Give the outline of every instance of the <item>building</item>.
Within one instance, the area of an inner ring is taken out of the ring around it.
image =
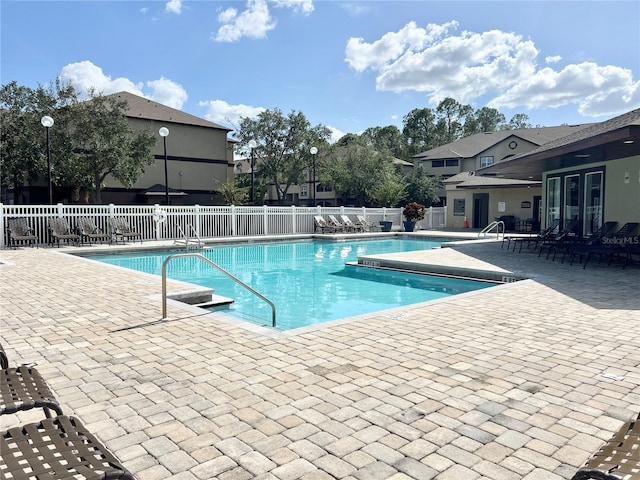
[[[226,182],[228,178],[233,178],[233,154],[232,141],[226,137],[231,129],[127,92],[121,92],[113,95],[128,103],[127,117],[132,128],[136,130],[146,129],[157,134],[158,141],[152,153],[156,161],[153,165],[146,167],[145,172],[131,188],[126,188],[111,176],[107,177],[102,194],[104,203],[125,204],[146,204],[165,203],[165,182],[164,149],[163,138],[157,133],[162,126],[170,131],[166,138],[167,170],[170,203],[179,205],[208,204],[218,204],[222,202],[217,193],[217,182]]]
[[[640,108],[629,112],[606,121],[588,126],[563,137],[546,143],[537,148],[478,170],[475,175],[491,176],[503,179],[528,179],[541,182],[541,218],[543,226],[558,220],[563,227],[576,223],[576,234],[588,235],[596,230],[605,221],[618,221],[618,227],[628,222],[640,222]]]

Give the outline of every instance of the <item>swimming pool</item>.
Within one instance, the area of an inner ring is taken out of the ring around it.
[[[272,301],[277,307],[277,330],[287,330],[367,313],[423,302],[493,286],[492,283],[382,270],[353,266],[345,266],[346,262],[355,262],[358,256],[429,249],[440,246],[442,240],[420,240],[393,238],[378,240],[353,240],[337,242],[312,240],[304,241],[224,245],[211,247],[198,252],[223,268]],[[271,326],[271,307],[266,303],[198,258],[179,258],[167,265],[167,277],[213,288],[216,294],[235,299],[227,313],[251,322]],[[179,252],[166,251],[110,255],[94,255],[87,258],[161,276],[162,264],[167,257]]]

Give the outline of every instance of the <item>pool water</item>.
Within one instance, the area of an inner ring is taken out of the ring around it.
[[[382,270],[353,266],[345,266],[345,262],[355,262],[358,256],[429,249],[440,246],[441,241],[397,239],[355,240],[340,242],[316,241],[274,242],[255,244],[220,245],[197,251],[271,300],[276,306],[278,330],[287,330],[367,313],[423,302],[493,286],[492,283]],[[235,299],[226,313],[260,325],[271,326],[271,307],[244,288],[198,258],[178,258],[167,265],[167,277],[213,288],[216,294]],[[161,276],[163,262],[170,255],[178,252],[161,252],[92,256],[87,258]]]

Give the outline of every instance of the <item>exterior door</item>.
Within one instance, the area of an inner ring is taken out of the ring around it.
[[[482,229],[488,225],[489,197],[489,193],[482,193],[480,194],[473,194],[473,215],[472,228],[477,229]]]

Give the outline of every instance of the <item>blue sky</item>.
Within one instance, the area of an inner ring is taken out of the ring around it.
[[[23,85],[34,87],[59,77],[84,92],[92,86],[105,94],[125,90],[232,128],[242,116],[253,117],[266,108],[303,112],[313,125],[322,124],[334,130],[334,140],[346,133],[359,133],[369,127],[395,125],[402,129],[402,118],[414,108],[435,107],[442,98],[449,97],[478,108],[489,105],[500,110],[509,120],[515,113],[527,113],[532,124],[545,126],[601,121],[640,107],[640,2],[636,0],[614,1],[414,1],[262,0],[236,1],[183,0],[57,1],[2,0],[0,4],[1,38],[0,78],[3,85],[14,80]]]

